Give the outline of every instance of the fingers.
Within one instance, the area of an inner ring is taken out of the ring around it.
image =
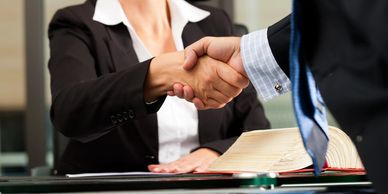
[[[240,94],[243,88],[247,87],[249,80],[228,65],[222,62],[218,61],[206,56],[204,56],[198,60],[198,63],[194,73],[201,74],[196,76],[202,79],[196,84],[200,86],[195,89],[195,96],[199,97],[204,103],[208,99],[213,99],[222,104],[230,102],[233,98]]]
[[[211,163],[220,155],[214,151],[211,150],[206,148],[200,148],[194,152],[179,159],[175,161],[165,164],[157,164],[149,165],[148,168],[151,172],[162,173],[187,173],[195,171],[201,172],[206,170]]]
[[[228,102],[233,99],[232,98],[226,96],[222,93],[215,89],[212,95],[213,97],[206,100],[205,104],[202,99],[201,101],[199,98],[195,98],[194,95],[193,89],[189,86],[184,86],[180,83],[176,83],[173,87],[174,89],[173,91],[169,91],[166,93],[170,96],[176,96],[180,98],[184,98],[185,100],[189,102],[193,102],[197,109],[200,110],[211,109],[209,108],[215,109],[224,107],[227,104],[224,102]]]
[[[238,72],[247,77],[247,75],[243,66],[241,57],[240,52],[240,43],[241,37],[205,37],[196,42],[189,46],[184,50],[185,59],[183,67],[185,70],[189,70],[193,68],[196,64],[199,57],[206,55],[212,58],[226,63]]]
[[[211,164],[212,163],[214,162],[215,158],[213,159],[206,160],[202,163],[201,164],[201,165],[194,169],[194,172],[206,172]]]
[[[193,50],[189,49],[191,48],[186,48],[185,51],[185,59],[183,64],[183,68],[186,70],[189,70],[193,68],[197,62],[198,57],[201,57],[196,55],[198,54]]]
[[[194,97],[194,93],[192,88],[189,86],[185,86],[180,83],[175,83],[173,86],[173,91],[167,91],[167,95],[172,96],[176,96],[180,98],[183,98],[188,101],[191,102]]]
[[[189,86],[184,86],[183,89],[184,99],[190,102],[191,102],[194,97],[194,93],[193,89]]]
[[[216,99],[221,102],[226,103],[232,100],[232,99],[240,94],[242,90],[242,87],[236,87],[233,85],[232,85],[224,80],[220,80],[219,82],[215,83],[214,88],[219,92],[214,91],[209,97]],[[220,95],[221,94],[223,95]]]
[[[242,91],[242,88],[247,86],[249,82],[246,78],[237,72],[227,64],[218,61],[206,56],[199,59],[196,67],[192,70],[187,72],[186,76],[192,77],[188,83],[189,85],[182,86],[182,84],[174,84],[173,88],[173,92],[177,97],[186,99],[188,101],[194,103],[197,109],[201,110],[213,108],[212,109],[222,108]],[[193,100],[194,96],[197,99]]]
[[[234,46],[225,45],[218,39],[207,37],[189,46],[185,51],[185,69],[191,69],[183,76],[185,85],[179,84],[175,84],[173,87],[173,92],[168,92],[169,95],[175,95],[180,98],[183,98],[190,102],[193,102],[198,109],[221,108],[235,97],[241,93],[242,89],[248,86],[249,81],[245,76],[240,74],[235,68],[242,66],[242,63],[227,64],[207,56],[201,56],[205,54],[209,54],[207,49],[213,40],[215,41],[214,45],[218,45],[214,48],[226,48],[229,54],[225,55],[225,51],[224,53],[215,49],[211,49],[215,56],[226,60],[231,58],[237,49],[234,49]],[[234,62],[235,60],[228,60]],[[195,100],[192,98],[196,97]]]
[[[192,88],[189,86],[183,86],[183,98],[188,101],[194,103],[194,104],[198,110],[202,110],[211,109],[209,108],[215,109],[224,107],[227,104],[216,100],[212,98],[206,100],[206,106],[205,104],[200,98],[196,97],[194,97],[194,93]],[[175,88],[174,91],[168,91],[169,96],[176,96],[180,98],[182,98],[182,94],[181,96],[182,91],[181,84],[178,84],[181,86],[172,86]],[[225,96],[220,92],[216,91],[220,97],[216,97],[216,98],[221,99],[223,99],[223,101],[227,101],[231,99]]]
[[[173,90],[175,95],[180,98],[183,98],[184,96],[183,86],[184,87],[183,85],[179,83],[175,83],[173,86]]]
[[[193,171],[195,169],[189,169],[180,165],[174,164],[175,163],[171,163],[167,164],[163,164],[153,165],[149,165],[148,168],[150,172],[159,173],[188,173]]]
[[[197,109],[200,110],[205,110],[210,108],[206,107],[204,102],[200,99],[196,97],[194,97],[192,101]]]
[[[167,91],[167,95],[170,96],[175,96],[175,95],[174,91]]]
[[[186,173],[193,172],[196,168],[200,166],[200,164],[192,160],[192,162],[176,160],[178,161],[171,162],[171,163],[155,165],[149,165],[148,168],[151,172],[160,173]]]
[[[218,75],[222,80],[231,85],[237,88],[245,88],[249,85],[249,81],[246,77],[235,70],[229,66],[225,64],[226,65],[218,65],[217,71]]]
[[[210,99],[206,101],[206,103],[202,100],[196,97],[194,97],[192,101],[197,109],[200,110],[214,109],[218,109],[223,107],[227,104],[225,103],[220,103],[214,100],[215,99]]]
[[[150,164],[152,165],[148,165],[147,167],[150,172],[160,172],[160,165],[156,164]]]

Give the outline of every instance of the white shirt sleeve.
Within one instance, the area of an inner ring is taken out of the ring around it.
[[[275,97],[286,93],[291,90],[291,83],[288,77],[282,70],[276,61],[273,55],[268,41],[267,34],[267,28],[262,30],[253,32],[243,36],[241,40],[241,55],[244,67],[247,74],[250,80],[254,86],[258,93],[260,98],[264,101],[267,101]]]

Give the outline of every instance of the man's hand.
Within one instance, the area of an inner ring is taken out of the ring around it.
[[[149,165],[148,168],[151,172],[164,173],[181,173],[198,172],[202,172],[206,171],[209,166],[213,161],[219,157],[218,153],[212,150],[205,148],[201,148],[175,161],[165,164],[159,164]]]
[[[247,75],[244,69],[242,61],[240,54],[240,37],[205,37],[196,42],[189,46],[185,50],[185,60],[183,65],[184,69],[188,70],[192,69],[195,65],[199,57],[204,56],[202,55],[207,55],[212,58],[223,62],[229,65],[238,72],[247,77]]]
[[[189,46],[185,50],[185,61],[183,67],[186,70],[190,71],[197,64],[198,58],[202,56],[207,55],[212,58],[226,63],[235,70],[243,75],[247,78],[247,75],[245,71],[243,66],[242,61],[240,54],[240,37],[205,37]],[[194,103],[198,109],[206,109],[210,108],[202,99],[195,95],[193,89],[189,86],[182,83],[176,83],[173,87],[173,91],[169,91],[168,94],[172,96],[175,95],[186,100]]]
[[[247,78],[236,71],[228,65],[224,63],[214,59],[207,56],[203,56],[197,59],[196,64],[190,71],[183,71],[187,73],[185,76],[187,85],[188,86],[193,89],[193,95],[204,104],[196,107],[200,109],[209,108],[220,108],[224,106],[229,102],[235,97],[241,93],[242,89],[248,86],[249,82]]]

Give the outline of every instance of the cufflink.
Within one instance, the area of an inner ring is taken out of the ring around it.
[[[283,89],[283,87],[279,84],[277,83],[274,87],[274,88],[277,92],[281,92]]]

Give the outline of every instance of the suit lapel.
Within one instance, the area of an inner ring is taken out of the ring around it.
[[[182,36],[184,47],[186,47],[202,38],[203,37],[205,36],[204,32],[201,30],[197,23],[191,23],[189,22],[185,27],[183,31]]]
[[[114,26],[110,26],[106,27],[109,38],[107,41],[107,45],[111,55],[113,63],[115,67],[115,70],[118,71],[122,70],[126,68],[131,64],[137,64],[139,61],[132,45],[132,41],[127,28],[124,24],[120,23],[120,24]]]
[[[106,27],[109,38],[107,41],[107,45],[116,71],[119,71],[129,67],[132,64],[138,64],[139,62],[138,58],[132,45],[132,41],[130,35],[126,26],[122,23],[114,26],[108,26]],[[151,114],[140,121],[135,123],[139,135],[141,139],[145,142],[145,146],[154,153],[158,151],[158,134],[157,121],[156,114]]]

